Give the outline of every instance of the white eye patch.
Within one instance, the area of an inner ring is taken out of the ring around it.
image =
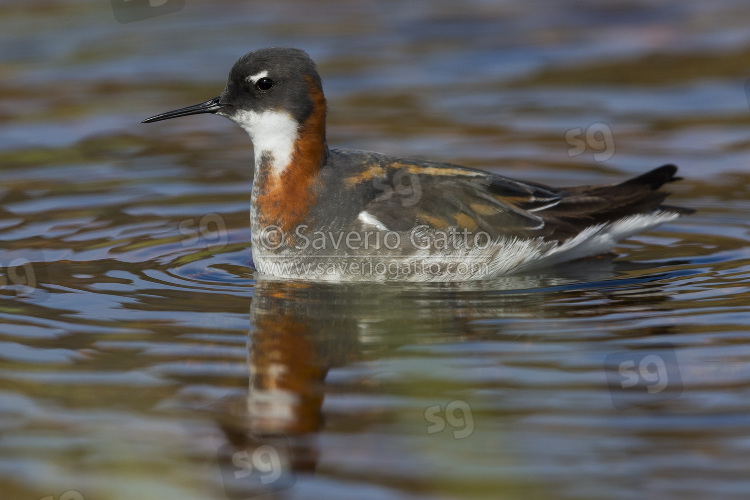
[[[260,79],[268,76],[268,70],[264,70],[258,73],[247,77],[246,80],[252,84],[254,85]]]

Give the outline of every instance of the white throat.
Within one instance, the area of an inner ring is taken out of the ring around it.
[[[272,173],[279,175],[290,165],[298,135],[298,124],[294,118],[286,113],[278,111],[267,111],[261,112],[238,110],[231,118],[248,133],[253,143],[256,167],[260,165],[261,159],[264,155],[270,156],[270,165]]]

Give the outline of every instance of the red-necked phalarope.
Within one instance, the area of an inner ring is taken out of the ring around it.
[[[234,64],[222,95],[203,103],[154,116],[143,121],[150,122],[201,113],[212,113],[232,119],[251,136],[255,153],[255,172],[251,204],[252,251],[255,268],[261,273],[282,278],[339,281],[456,281],[485,279],[606,252],[619,240],[692,211],[660,204],[668,194],[658,190],[663,184],[677,179],[675,166],[666,165],[619,184],[555,188],[446,163],[393,157],[365,151],[329,149],[326,142],[326,103],[315,64],[304,51],[292,48],[267,48],[248,53]]]

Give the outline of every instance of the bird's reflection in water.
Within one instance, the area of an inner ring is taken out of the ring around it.
[[[322,411],[325,379],[330,369],[360,361],[376,359],[406,344],[488,340],[497,337],[497,325],[489,328],[479,320],[505,318],[532,318],[545,316],[545,301],[574,282],[593,282],[612,279],[615,275],[611,258],[582,261],[580,267],[568,266],[566,275],[519,276],[485,282],[457,284],[332,284],[309,282],[288,282],[260,279],[256,281],[251,309],[252,325],[249,343],[249,390],[246,400],[222,426],[230,443],[220,455],[223,474],[230,472],[236,480],[233,484],[246,495],[289,487],[297,474],[315,470],[319,455],[316,439],[325,422]]]

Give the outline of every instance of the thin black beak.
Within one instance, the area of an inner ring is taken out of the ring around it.
[[[217,97],[199,104],[167,112],[150,117],[142,121],[142,123],[149,123],[173,118],[197,114],[210,113],[215,113],[220,109],[229,105],[223,104],[219,103],[220,97]]]

